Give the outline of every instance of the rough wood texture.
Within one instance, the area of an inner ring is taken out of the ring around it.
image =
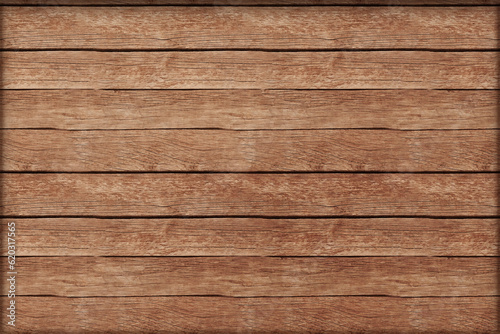
[[[2,95],[2,128],[108,129],[211,128],[232,129],[321,129],[350,128],[427,129],[498,129],[497,120],[499,93],[495,90],[462,91],[432,90],[305,90],[240,90],[236,93],[230,90],[173,90],[131,91],[127,90],[113,91],[91,90],[3,90]]]
[[[2,72],[0,151],[2,163],[0,179],[2,223],[16,221],[17,271],[17,332],[62,333],[165,333],[169,332],[366,333],[490,333],[499,331],[499,202],[498,148],[499,0],[409,0],[404,5],[398,0],[8,0],[1,2],[2,50],[0,57]],[[2,306],[5,312],[7,284],[1,285]],[[44,4],[40,7],[9,7],[5,4]],[[0,332],[10,332],[4,315]],[[496,5],[460,7],[456,5]]]
[[[497,52],[442,52],[408,51],[334,52],[271,52],[249,51],[173,52],[104,52],[82,51],[41,51],[35,52],[2,52],[0,61],[3,65],[3,87],[7,89],[145,89],[243,89],[247,88],[266,89],[439,89],[496,89],[499,82]]]
[[[20,332],[77,332],[86,331],[94,333],[114,332],[171,333],[213,332],[224,333],[235,332],[290,333],[309,332],[313,333],[352,332],[393,332],[396,328],[398,333],[491,333],[496,331],[498,316],[496,309],[499,299],[495,297],[408,298],[376,297],[356,297],[238,298],[210,297],[141,297],[119,298],[71,298],[49,297],[17,297],[19,320],[16,329]],[[8,317],[1,317],[4,331],[13,330],[6,325]],[[7,308],[7,299],[2,297],[2,307]]]
[[[2,171],[70,171],[74,172],[103,171],[229,171],[237,172],[256,171],[498,171],[496,145],[500,133],[498,130],[406,131],[382,130],[312,130],[256,131],[207,130],[147,130],[87,131],[37,130],[1,130]]]
[[[71,297],[78,296],[149,296],[172,295],[214,295],[244,297],[275,296],[381,295],[411,297],[432,296],[497,296],[497,258],[491,257],[472,258],[388,257],[304,257],[291,258],[265,257],[171,257],[112,257],[108,258],[94,257],[74,257],[69,260],[63,257],[27,257],[17,259],[17,271],[21,273],[17,280],[16,295],[47,295]],[[9,290],[7,283],[2,291],[5,296]]]
[[[164,174],[4,174],[0,180],[3,191],[2,214],[12,216],[52,216],[56,215],[105,216],[219,216],[223,215],[280,216],[326,216],[337,215],[362,216],[385,215],[478,216],[498,216],[498,187],[496,174],[192,174],[168,173]]]
[[[2,225],[14,220],[20,233],[16,239],[18,256],[498,256],[498,219],[439,219],[417,218],[279,219],[240,218],[128,219],[57,218],[3,219]],[[5,248],[3,255],[7,255]]]
[[[500,4],[500,0],[3,0],[0,5],[70,5],[76,6],[85,5],[133,5],[137,6],[148,5],[229,5],[227,6],[236,5],[297,5],[301,6],[320,5],[349,5],[353,6],[374,5],[400,6],[411,5],[469,5],[473,6],[480,5],[496,5]]]
[[[2,10],[0,18],[4,23],[2,27],[2,47],[8,49],[206,49],[354,49],[496,49],[498,44],[497,30],[498,22],[496,11],[488,7],[413,7],[409,8],[365,7],[139,7],[63,7],[57,8],[7,7]]]

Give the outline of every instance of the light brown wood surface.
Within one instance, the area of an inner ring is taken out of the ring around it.
[[[132,219],[54,218],[15,218],[16,226],[21,231],[16,240],[19,256],[496,256],[498,252],[498,219],[374,218],[324,219],[283,219],[237,218]],[[15,219],[4,219],[4,224]],[[7,249],[2,254],[7,256]]]
[[[8,49],[206,49],[354,49],[496,49],[498,44],[497,28],[498,24],[497,13],[489,7],[405,7],[388,9],[384,7],[161,7],[66,7],[41,9],[36,7],[6,7],[1,11],[2,27],[2,47]]]
[[[7,283],[1,284],[2,332],[41,333],[493,333],[499,331],[499,205],[498,158],[499,8],[499,0],[73,0],[6,0],[0,2],[1,40],[0,198],[3,232],[8,222],[16,222],[16,329],[6,325]],[[1,255],[6,262],[7,248],[2,246]]]
[[[158,332],[162,333],[215,332],[260,332],[264,333],[315,332],[359,332],[366,331],[390,332],[397,328],[398,333],[413,333],[417,332],[436,333],[456,332],[485,333],[496,331],[498,318],[496,308],[499,301],[498,297],[403,298],[385,297],[325,297],[241,298],[211,297],[149,297],[101,298],[18,297],[18,313],[25,321],[18,324],[18,331],[44,331],[73,332],[84,331],[96,333],[113,332]],[[7,317],[1,321],[5,330],[9,330],[6,324]],[[6,307],[7,298],[2,298],[2,307]]]
[[[488,6],[500,4],[500,0],[3,0],[0,5],[61,5],[70,6],[119,5],[131,5],[135,6],[160,5],[201,5],[206,6],[217,5],[234,6],[242,5],[251,6],[262,5],[269,5],[273,6],[282,5],[312,6],[339,5],[360,6],[373,5],[396,6],[419,5],[445,5]]]
[[[313,130],[256,131],[204,130],[71,131],[51,130],[2,130],[1,148],[3,155],[2,171],[70,171],[74,172],[103,171],[217,171],[225,172],[266,171],[498,171],[496,143],[500,134],[497,130],[411,131],[377,130]]]
[[[304,296],[381,295],[408,297],[435,296],[498,296],[497,277],[498,262],[496,258],[467,258],[391,257],[386,258],[372,257],[240,257],[236,259],[229,257],[131,257],[74,257],[69,260],[63,257],[17,258],[17,271],[21,273],[17,280],[17,295],[84,296],[110,296],[215,295],[239,297],[278,296]],[[9,285],[4,285],[3,295],[7,295]]]
[[[401,129],[497,129],[497,103],[500,98],[497,90],[293,90],[238,90],[237,94],[230,90],[69,90],[3,90],[2,95],[2,121],[0,126],[4,128],[15,128],[94,129],[169,129],[208,128],[233,129],[337,129],[376,128]]]
[[[443,52],[409,51],[331,52],[279,52],[245,51],[177,52],[110,52],[76,51],[14,52],[9,51],[0,53],[3,70],[3,88],[8,89],[243,89],[496,89],[498,85],[498,52]]]
[[[8,216],[133,216],[242,216],[365,216],[389,215],[406,216],[496,216],[498,212],[497,194],[498,194],[497,174],[345,174],[341,173],[309,174],[186,174],[182,173],[124,174],[57,174],[4,174],[0,181],[3,190],[2,213]]]

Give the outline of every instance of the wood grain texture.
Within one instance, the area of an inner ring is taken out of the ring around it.
[[[133,5],[137,6],[152,5],[225,5],[229,6],[248,5],[254,6],[259,5],[296,5],[300,6],[347,5],[352,6],[375,5],[400,6],[415,5],[465,5],[469,6],[496,5],[500,4],[500,0],[3,0],[0,5],[55,5],[76,6],[87,5],[91,6],[96,5]]]
[[[499,94],[497,90],[457,91],[435,90],[240,90],[236,93],[229,90],[154,90],[137,91],[125,90],[114,91],[92,90],[3,90],[2,95],[2,128],[43,128],[66,129],[168,129],[209,128],[232,129],[332,129],[338,128],[437,129],[498,129],[497,119]]]
[[[230,257],[73,257],[69,260],[63,257],[17,257],[16,266],[18,273],[16,295],[47,295],[71,297],[108,296],[215,295],[239,297],[285,296],[382,295],[409,297],[432,296],[494,296],[498,294],[497,279],[498,259],[491,257],[444,258],[416,257],[349,257],[295,257],[239,257],[235,259]],[[7,284],[2,288],[3,295],[7,295],[9,289]]]
[[[498,89],[498,52],[436,52],[414,51],[328,52],[272,52],[250,51],[172,52],[109,52],[75,51],[7,52],[0,55],[3,66],[3,88],[8,89],[220,89],[429,89]]]
[[[499,332],[499,195],[498,168],[499,34],[498,0],[411,0],[407,2],[386,0],[151,0],[4,0],[0,5],[2,28],[2,121],[0,134],[1,170],[0,189],[2,222],[17,222],[17,332],[64,333],[253,332],[486,333]],[[8,286],[1,285],[1,306],[6,310]],[[49,5],[37,7],[8,7],[8,3]],[[10,332],[4,315],[0,332]]]
[[[418,332],[435,333],[491,333],[496,331],[498,318],[496,307],[499,301],[497,297],[405,298],[377,297],[356,297],[238,298],[210,297],[155,297],[97,298],[23,297],[16,297],[19,317],[16,329],[19,332],[77,332],[86,331],[95,333],[114,332],[172,333],[213,332],[225,332],[296,333],[300,332],[323,333],[346,332],[393,332],[396,328],[398,333],[414,333]],[[2,317],[2,328],[7,332],[12,330],[12,326],[7,326],[8,317]],[[6,308],[8,300],[2,297],[2,307]]]
[[[1,130],[2,171],[69,171],[73,172],[104,171],[229,171],[236,172],[259,171],[479,171],[498,171],[496,145],[500,132],[496,130],[408,131],[378,130],[313,130],[253,131],[210,130],[146,130],[89,131],[34,130]]]
[[[438,216],[496,216],[498,212],[497,174],[305,174],[145,174],[4,174],[0,182],[3,190],[2,213],[9,216],[53,216],[57,215],[80,216],[220,216],[228,215],[275,216],[360,216],[393,215],[410,216],[415,215]]]
[[[439,219],[417,218],[284,219],[234,218],[138,219],[48,218],[2,220],[2,224],[14,221],[19,232],[16,239],[17,256],[498,256],[498,219]],[[3,249],[3,255],[7,256],[7,249]]]
[[[498,21],[496,11],[488,7],[409,7],[274,7],[54,7],[43,8],[31,7],[7,7],[2,10],[0,18],[4,23],[2,27],[2,47],[8,49],[215,49],[403,49],[496,49],[498,44]]]

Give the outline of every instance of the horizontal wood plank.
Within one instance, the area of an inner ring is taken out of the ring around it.
[[[9,216],[53,216],[57,215],[82,216],[220,216],[228,215],[273,216],[363,216],[392,215],[411,216],[415,215],[436,216],[498,216],[498,174],[332,174],[328,173],[314,174],[181,174],[176,173],[156,174],[57,174],[3,174],[0,181],[3,190],[2,213]]]
[[[97,90],[5,90],[1,92],[2,102],[2,121],[0,125],[4,128],[43,128],[66,129],[167,129],[210,128],[233,129],[297,129],[376,128],[402,129],[498,129],[497,119],[499,95],[497,90],[457,91],[435,90],[285,90],[239,90],[236,95],[232,90],[155,90],[145,91],[123,90],[113,91]]]
[[[246,5],[297,5],[301,6],[322,5],[352,5],[356,6],[361,5],[387,5],[394,6],[417,5],[466,5],[470,6],[483,5],[496,5],[500,4],[500,0],[3,0],[0,5],[55,5],[76,6],[87,5],[91,6],[96,5],[134,5],[138,6],[149,5],[223,5],[231,6]]]
[[[3,67],[3,88],[8,89],[278,89],[468,89],[498,89],[498,52],[437,52],[415,51],[327,52],[272,52],[250,51],[170,52],[109,52],[75,51],[7,52],[0,54]]]
[[[379,130],[313,130],[253,131],[210,130],[146,130],[88,131],[35,130],[3,130],[1,146],[3,162],[1,169],[5,171],[68,171],[72,172],[103,171],[229,171],[236,172],[259,171],[473,171],[498,171],[497,142],[500,134],[499,130],[407,131]]]
[[[8,49],[215,49],[405,49],[496,49],[498,45],[498,21],[496,11],[488,7],[441,7],[437,8],[427,7],[394,8],[380,7],[177,7],[57,7],[53,8],[21,7],[6,7],[1,11],[2,29],[2,47]]]
[[[498,219],[438,219],[416,218],[285,219],[234,218],[138,219],[48,218],[3,220],[2,224],[13,221],[18,231],[16,238],[16,255],[21,256],[498,256]],[[3,255],[8,255],[5,247]]]
[[[186,333],[193,332],[248,332],[275,333],[298,332],[360,332],[364,331],[410,333],[420,332],[433,333],[459,332],[464,333],[490,333],[496,331],[498,318],[497,307],[499,301],[498,297],[417,298],[363,297],[234,298],[214,297],[152,297],[98,298],[23,297],[16,297],[16,303],[18,318],[15,329],[7,325],[8,317],[2,317],[2,328],[6,333],[16,330],[20,332],[79,332],[83,330],[98,333],[119,331],[124,332]],[[2,297],[2,308],[7,308],[8,298]]]
[[[18,273],[16,295],[49,295],[70,297],[101,296],[217,295],[239,297],[275,296],[384,295],[409,297],[432,296],[493,296],[498,294],[497,279],[498,259],[493,257],[444,258],[420,257],[368,257],[286,257],[282,258],[274,257],[161,257],[73,257],[69,259],[65,257],[18,257],[15,262]],[[4,295],[8,293],[9,285],[5,284],[2,290]]]

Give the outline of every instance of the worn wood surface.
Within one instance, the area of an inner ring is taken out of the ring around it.
[[[346,130],[313,130],[256,131],[206,130],[68,131],[54,130],[4,130],[0,132],[2,137],[1,148],[3,155],[2,171],[70,171],[74,172],[103,171],[230,171],[238,172],[253,171],[498,171],[496,145],[500,133],[496,130],[469,131],[465,130],[441,131]]]
[[[2,26],[0,151],[2,159],[0,181],[2,225],[15,220],[17,249],[17,332],[63,333],[166,332],[251,332],[490,333],[498,331],[499,206],[498,157],[499,7],[498,0],[172,0],[4,0],[0,5]],[[7,284],[2,284],[2,306],[5,311]],[[2,312],[2,333],[11,331]]]
[[[109,52],[75,51],[15,52],[6,51],[0,54],[3,70],[3,87],[7,89],[214,89],[409,89],[496,89],[498,85],[498,52],[443,52],[409,51],[331,52],[272,52],[250,51],[172,52]]]
[[[497,193],[498,195],[497,174],[334,174],[188,174],[180,173],[140,174],[4,174],[0,181],[3,190],[2,211],[5,216],[49,216],[60,215],[77,216],[205,216],[240,215],[259,216],[329,216],[334,215],[347,216],[400,215],[461,216],[496,216],[498,212]]]
[[[69,260],[63,257],[51,257],[35,258],[17,258],[18,278],[16,295],[87,296],[109,296],[214,295],[239,297],[284,296],[381,295],[407,297],[434,296],[494,296],[498,294],[497,279],[498,258],[486,257],[477,258],[381,257],[240,257],[236,259],[229,257],[109,257],[74,257]],[[9,285],[5,285],[2,293],[7,295]]]
[[[383,297],[329,297],[237,298],[215,297],[149,297],[103,298],[17,297],[19,316],[26,320],[18,324],[17,331],[75,332],[84,331],[96,333],[113,332],[157,332],[161,333],[216,332],[250,332],[273,333],[308,332],[390,332],[397,328],[397,333],[413,333],[417,332],[436,333],[491,333],[496,331],[498,316],[496,308],[499,301],[498,297],[405,298]],[[2,318],[3,329],[10,330],[6,324],[7,317]],[[6,307],[7,299],[2,297],[2,307]]]
[[[238,90],[237,94],[230,90],[70,90],[3,90],[2,95],[2,128],[29,128],[80,129],[169,129],[208,128],[233,129],[342,129],[371,128],[404,129],[497,129],[497,103],[500,97],[496,90],[349,90]]]
[[[36,7],[7,7],[2,10],[0,18],[4,23],[2,27],[2,47],[8,49],[212,49],[342,49],[496,49],[498,44],[497,28],[498,24],[497,13],[489,7],[405,7],[388,9],[384,7],[155,7],[61,7],[40,9]]]
[[[243,5],[249,6],[268,5],[274,6],[281,5],[313,6],[338,5],[361,6],[372,5],[395,6],[420,5],[445,5],[488,6],[500,4],[500,0],[3,0],[0,5],[55,5],[76,6],[89,5],[87,6],[100,5],[126,5],[130,6],[165,5],[205,5],[203,6],[218,5],[234,6]]]
[[[17,228],[21,231],[16,240],[19,256],[496,256],[498,252],[498,219],[441,219],[419,218],[364,218],[334,219],[273,219],[249,218],[119,219],[67,218],[26,218],[15,220]],[[6,224],[11,219],[1,221]],[[3,256],[8,255],[4,249]]]

